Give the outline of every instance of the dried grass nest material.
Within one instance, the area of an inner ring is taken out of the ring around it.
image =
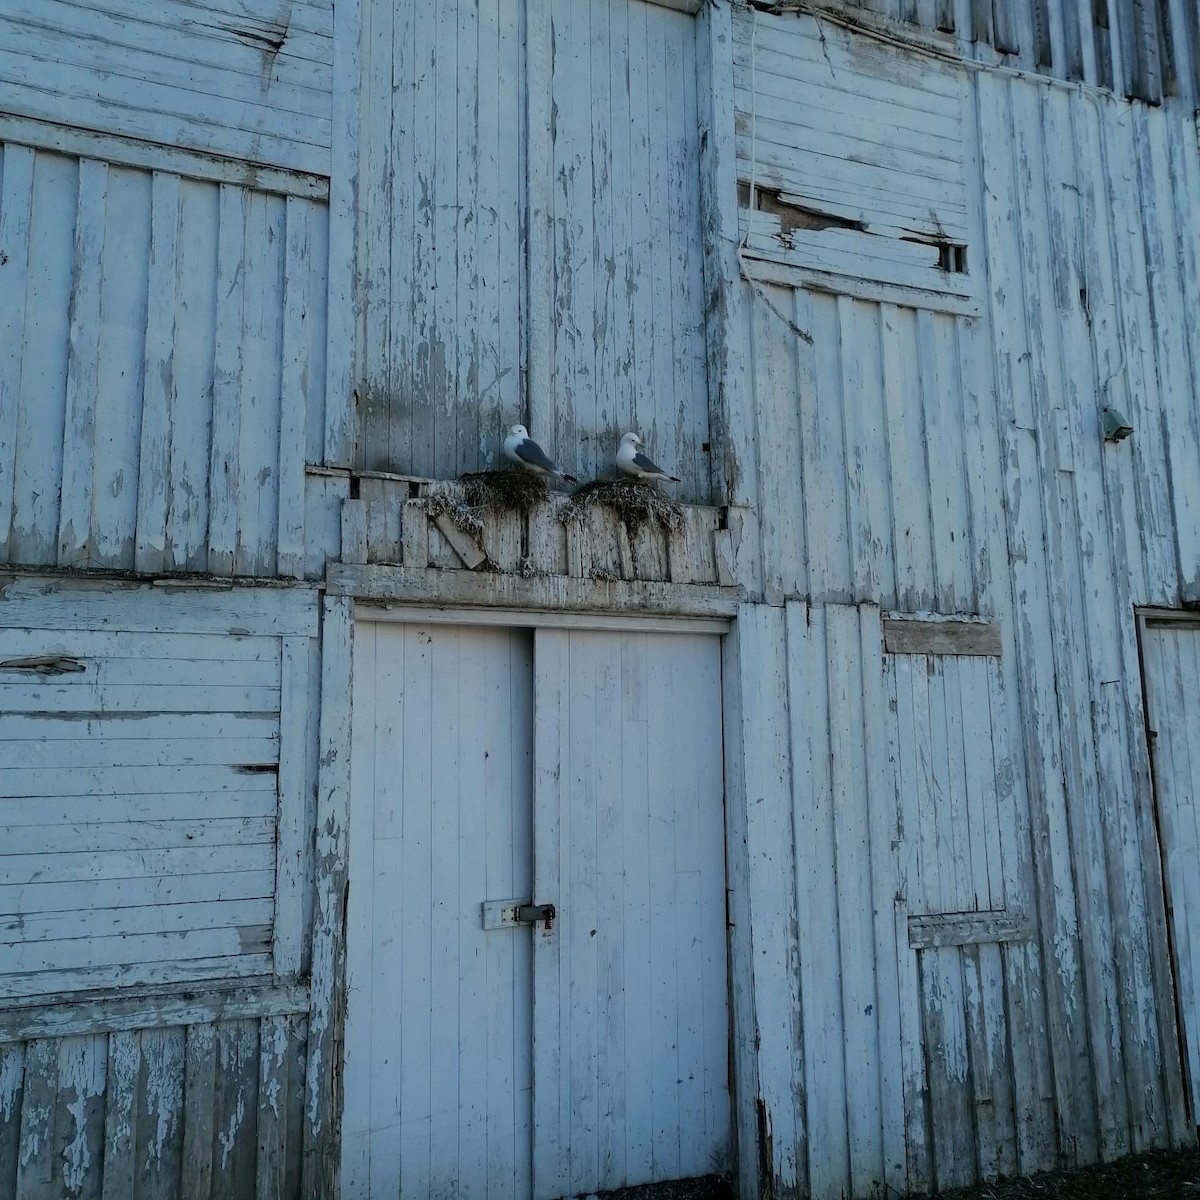
[[[436,485],[426,496],[426,512],[431,519],[445,514],[465,533],[477,537],[484,532],[484,517],[490,513],[516,512],[526,517],[533,507],[549,497],[544,478],[529,472],[503,470],[463,474],[455,483]]]
[[[684,528],[684,514],[681,506],[667,497],[653,485],[632,480],[593,480],[583,485],[572,494],[561,514],[563,522],[582,523],[591,508],[603,507],[615,512],[633,538],[647,522],[655,522],[668,533],[679,533]]]
[[[459,479],[465,503],[473,509],[485,512],[505,512],[516,511],[526,516],[534,506],[547,500],[549,495],[545,478],[532,472],[521,470],[498,470],[463,474]]]

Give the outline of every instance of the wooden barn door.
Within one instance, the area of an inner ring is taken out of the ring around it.
[[[1159,827],[1175,973],[1175,981],[1190,1088],[1191,1118],[1200,1125],[1200,869],[1200,742],[1194,742],[1200,732],[1200,627],[1146,616],[1142,628],[1142,651]]]
[[[528,897],[531,884],[532,637],[529,631],[375,622],[358,624],[355,634],[343,1185],[344,1200],[467,1195],[528,1200],[531,1187],[531,1063],[532,947],[528,928],[484,929],[480,903],[491,898]]]
[[[540,1200],[723,1172],[730,1166],[720,639],[705,635],[539,630],[536,636],[534,890],[537,900],[555,904],[556,921],[534,933],[534,1196]]]
[[[469,628],[439,624],[363,622],[355,634],[343,1186],[345,1200],[463,1195],[541,1200],[725,1172],[730,1164],[720,641],[711,635]],[[554,905],[554,919],[536,916],[538,905]]]

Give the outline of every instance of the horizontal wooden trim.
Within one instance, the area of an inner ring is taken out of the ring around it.
[[[620,632],[725,634],[730,628],[730,621],[722,618],[620,616],[597,613],[531,612],[513,609],[439,608],[405,605],[391,607],[370,601],[361,601],[356,605],[355,620],[447,625],[469,625],[490,627],[545,628],[570,628]]]
[[[1000,630],[998,624],[969,621],[936,621],[897,619],[892,618],[882,621],[885,653],[919,655],[981,656],[999,657],[1001,653]]]
[[[123,136],[61,126],[48,121],[0,113],[0,140],[120,165],[169,172],[185,177],[239,185],[252,190],[325,201],[329,198],[329,178],[307,173],[257,165],[242,161]]]
[[[1145,628],[1170,628],[1200,630],[1200,611],[1165,609],[1139,609],[1138,614]]]
[[[703,0],[647,0],[652,4],[690,15],[697,15],[702,8]]]
[[[753,283],[770,284],[856,298],[955,315],[976,316],[981,312],[979,301],[939,291],[920,289],[832,274],[792,264],[756,257],[754,250],[746,249],[740,253],[742,275]]]
[[[925,949],[969,945],[1024,941],[1030,938],[1032,932],[1024,915],[1006,910],[991,910],[979,912],[916,915],[908,917],[908,934],[910,948]]]
[[[0,574],[0,626],[37,630],[72,630],[159,633],[223,633],[245,636],[317,636],[318,591],[313,586],[236,583],[206,579],[163,579],[151,584],[104,576]]]
[[[271,979],[258,983],[242,982],[232,987],[198,990],[196,986],[164,987],[134,991],[127,989],[83,994],[68,1001],[0,1007],[0,1043],[83,1034],[93,1034],[168,1027],[256,1017],[272,1017],[309,1012],[309,990],[307,984],[281,984]]]
[[[611,615],[734,618],[743,594],[741,588],[638,581],[602,581],[563,576],[526,578],[514,575],[386,566],[331,564],[327,570],[328,594],[352,596],[356,599],[455,608],[564,613],[602,613]]]

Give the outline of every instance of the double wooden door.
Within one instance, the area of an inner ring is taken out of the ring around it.
[[[556,1197],[721,1173],[730,1163],[722,763],[719,638],[706,634],[480,628],[364,621],[355,632],[343,1190],[344,1197]],[[519,914],[534,924],[512,922],[520,904],[554,907]]]

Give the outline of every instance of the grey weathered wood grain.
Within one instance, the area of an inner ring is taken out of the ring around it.
[[[1000,634],[997,625],[978,622],[906,620],[893,618],[883,620],[884,649],[889,654],[935,654],[967,656],[999,656],[1001,652]]]

